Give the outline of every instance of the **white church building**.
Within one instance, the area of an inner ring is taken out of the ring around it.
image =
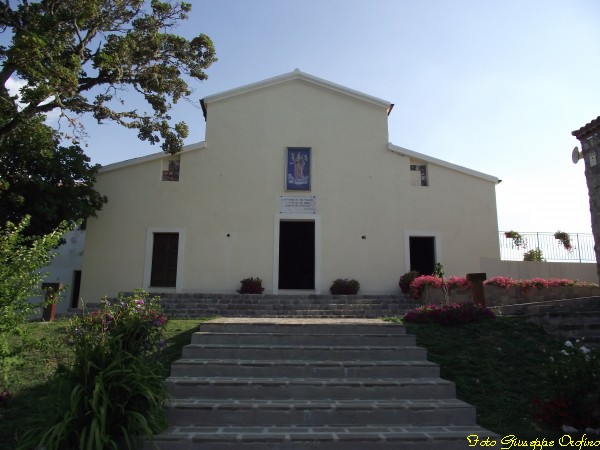
[[[482,259],[500,259],[495,190],[498,178],[409,150],[388,142],[388,117],[394,104],[296,70],[286,74],[203,98],[202,104],[206,123],[205,141],[187,146],[177,156],[160,153],[104,166],[98,175],[96,189],[110,200],[95,218],[88,219],[81,282],[81,296],[87,303],[141,286],[150,292],[181,292],[234,293],[246,277],[261,277],[266,293],[282,294],[304,292],[325,295],[336,278],[358,279],[363,294],[397,294],[399,277],[411,269],[430,274],[436,261],[442,263],[447,275],[481,271]]]

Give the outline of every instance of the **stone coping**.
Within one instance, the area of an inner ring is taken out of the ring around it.
[[[305,325],[310,325],[315,324],[320,325],[324,324],[345,325],[379,325],[388,326],[396,324],[379,319],[351,318],[312,318],[290,317],[270,318],[260,317],[246,318],[248,317],[219,318],[210,320],[202,323],[205,324],[270,324],[276,325],[280,324]]]

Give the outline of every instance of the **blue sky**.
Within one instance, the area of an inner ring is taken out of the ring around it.
[[[497,188],[499,230],[590,232],[589,203],[582,162],[575,166],[570,160],[571,150],[579,143],[570,133],[600,115],[600,0],[369,0],[193,0],[191,18],[175,32],[189,38],[203,32],[213,39],[219,61],[208,69],[209,80],[193,83],[195,106],[185,103],[174,105],[173,118],[187,121],[191,132],[186,144],[204,140],[204,121],[198,105],[201,97],[299,69],[316,76],[389,101],[396,105],[389,118],[389,142],[503,179]],[[110,124],[99,127],[88,121],[87,153],[95,163],[107,164],[161,150],[138,140],[135,132]]]

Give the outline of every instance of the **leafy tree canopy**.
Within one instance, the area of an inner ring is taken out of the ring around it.
[[[37,116],[20,123],[5,139],[0,141],[0,227],[7,221],[19,223],[27,216],[32,216],[22,233],[29,236],[43,236],[51,233],[64,221],[71,225],[94,214],[106,202],[106,198],[93,189],[99,165],[92,166],[89,159],[77,144],[66,147],[59,146],[59,140],[55,131],[43,123],[43,117]]]
[[[164,152],[175,153],[180,150],[189,130],[183,121],[171,126],[169,112],[171,105],[189,97],[191,91],[184,78],[207,79],[205,71],[216,59],[213,45],[209,37],[202,34],[190,40],[167,32],[189,17],[191,4],[140,0],[49,0],[33,1],[21,0],[16,2],[0,1],[0,32],[11,31],[12,39],[9,47],[0,46],[0,141],[4,139],[21,124],[36,116],[59,108],[63,117],[75,125],[80,114],[90,113],[101,123],[108,119],[126,127],[138,130],[138,137],[154,144],[160,142]],[[141,112],[126,105],[121,94],[126,91],[133,91],[140,95],[150,107],[151,112]],[[25,83],[18,96],[11,96],[5,85],[11,77]]]

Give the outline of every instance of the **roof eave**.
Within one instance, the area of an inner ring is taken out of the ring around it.
[[[102,166],[97,173],[104,173],[141,164],[155,160],[166,158],[170,158],[181,154],[200,149],[206,148],[205,140],[197,143],[186,145],[179,153],[171,154],[163,152],[159,152],[144,156],[130,159]]]
[[[480,172],[458,165],[411,150],[395,145],[390,142],[388,145],[388,150],[399,154],[403,156],[413,157],[443,167],[488,181],[497,184],[502,180],[494,176]]]
[[[294,80],[302,80],[340,93],[346,95],[386,108],[388,116],[394,105],[390,102],[346,87],[306,73],[297,69],[293,71],[264,80],[214,94],[201,99],[201,103],[205,119],[207,115],[207,103],[223,100],[228,98],[272,86],[274,86]]]

